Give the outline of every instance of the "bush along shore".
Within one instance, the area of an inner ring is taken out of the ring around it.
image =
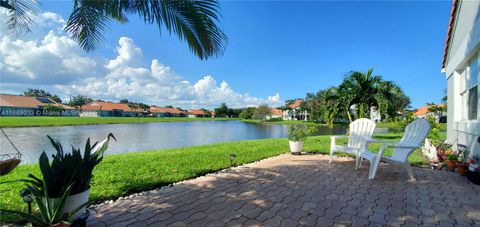
[[[97,203],[118,198],[145,191],[155,189],[181,181],[194,178],[234,166],[253,162],[289,152],[288,138],[279,139],[265,139],[218,143],[214,144],[171,149],[157,150],[124,154],[105,156],[103,160],[94,170],[91,184],[90,201]],[[0,193],[2,198],[0,202],[0,209],[27,211],[27,206],[19,195],[19,191],[26,187],[24,183],[0,184]],[[314,136],[305,141],[303,149],[307,152],[325,154],[329,153],[330,141],[329,136]],[[1,182],[27,178],[28,174],[40,175],[40,168],[36,165],[21,165],[9,174],[2,177]],[[418,149],[408,160],[414,165],[427,163]],[[399,140],[402,134],[383,134],[376,137],[380,139]],[[11,215],[1,214],[1,222],[7,222],[18,221],[18,217]],[[378,145],[372,145],[371,150],[379,150]],[[235,157],[232,162],[231,156]]]

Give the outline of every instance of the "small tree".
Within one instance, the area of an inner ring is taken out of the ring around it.
[[[61,103],[62,101],[58,95],[53,95],[46,91],[41,89],[34,89],[30,88],[23,92],[24,97],[25,96],[38,97],[47,97],[58,103]]]
[[[204,117],[207,116],[211,116],[212,115],[211,111],[210,111],[206,109],[202,108],[199,110],[203,111],[204,115]]]
[[[70,101],[69,100],[69,105],[75,107],[76,109],[80,109],[80,111],[82,110],[81,108],[82,106],[87,104],[93,101],[91,98],[83,95],[79,95],[72,97]]]
[[[229,109],[225,103],[222,103],[219,108],[217,108],[215,109],[215,113],[217,117],[225,117],[229,116]]]
[[[263,121],[265,121],[267,117],[271,115],[271,109],[267,106],[269,105],[261,105],[255,110],[253,114],[253,118],[256,119]]]
[[[241,113],[239,115],[240,118],[245,119],[252,119],[252,117],[256,109],[255,107],[250,107],[243,109]]]
[[[118,102],[124,104],[128,104],[129,102],[129,100],[127,99],[122,99]]]

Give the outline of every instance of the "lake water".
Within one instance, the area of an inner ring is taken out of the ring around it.
[[[92,142],[104,139],[109,132],[113,133],[118,140],[111,142],[107,154],[118,154],[156,149],[173,148],[207,144],[219,142],[257,139],[268,138],[287,138],[289,126],[276,124],[264,124],[246,123],[238,121],[194,121],[192,122],[173,122],[130,124],[88,125],[77,126],[43,127],[4,128],[4,130],[12,141],[23,154],[22,160],[22,164],[35,163],[38,159],[41,153],[45,151],[49,154],[53,154],[54,150],[46,136],[49,135],[62,143],[65,151],[71,151],[70,145],[79,148],[83,151],[86,140],[89,136]],[[321,126],[318,133],[320,135],[337,134],[344,134],[346,129],[342,126],[336,126],[331,129]],[[3,135],[0,135],[1,154],[14,150],[8,143]]]

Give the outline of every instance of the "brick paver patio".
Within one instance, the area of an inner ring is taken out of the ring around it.
[[[368,162],[359,170],[354,170],[354,161],[346,158],[336,158],[332,166],[328,165],[327,156],[319,155],[304,155],[300,156],[282,155],[277,157],[216,174],[202,177],[169,187],[96,207],[89,221],[89,225],[96,226],[254,226],[377,226],[385,225],[396,226],[480,226],[480,186],[472,185],[467,179],[452,172],[414,168],[417,182],[407,182],[408,176],[402,169],[380,167],[376,180],[367,180]]]

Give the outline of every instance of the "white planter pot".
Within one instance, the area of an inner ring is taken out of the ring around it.
[[[301,141],[289,141],[290,149],[292,154],[300,154],[303,148],[303,143],[305,142]]]
[[[63,213],[69,213],[83,204],[89,201],[89,190],[90,189],[86,190],[86,191],[72,195],[69,196],[66,201],[64,206]],[[72,220],[74,220],[84,213],[86,210],[86,208],[83,208],[71,216]],[[55,202],[59,200],[59,198],[56,198],[51,200],[55,201]]]
[[[89,198],[89,193],[90,193],[89,189],[85,191],[77,194],[71,195],[69,196],[67,200],[64,208],[64,212],[69,212],[88,202]],[[77,218],[86,211],[86,208],[85,207],[83,208],[77,212],[72,216],[72,220],[74,220]]]

